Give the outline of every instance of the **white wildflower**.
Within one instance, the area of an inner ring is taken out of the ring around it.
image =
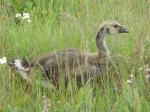
[[[30,19],[30,14],[28,13],[23,13],[23,15],[22,19]]]
[[[0,59],[0,64],[6,64],[7,63],[7,59],[8,58],[4,57]]]
[[[27,22],[31,23],[32,22],[29,18],[27,21]]]
[[[24,20],[29,23],[31,23],[32,22],[30,18],[30,14],[28,13],[23,13],[23,14],[22,16],[19,12],[18,14],[17,12],[16,17],[17,18]]]
[[[134,75],[132,74],[130,74],[130,78],[134,78]]]
[[[22,17],[20,13],[18,13],[18,15],[17,13],[15,17],[18,18]]]

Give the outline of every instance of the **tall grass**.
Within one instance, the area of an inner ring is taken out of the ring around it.
[[[36,80],[32,85],[32,90],[27,93],[25,91],[25,82],[20,78],[18,74],[13,74],[7,66],[0,65],[0,111],[9,112],[41,112],[43,108],[42,97],[45,96],[51,100],[50,112],[58,112],[56,111],[64,112],[99,112],[103,111],[108,112],[110,111],[115,112],[149,112],[150,108],[150,99],[149,86],[144,79],[144,73],[138,69],[149,63],[150,57],[150,10],[149,8],[150,2],[146,0],[73,0],[75,1],[67,0],[2,0],[0,8],[0,55],[1,57],[5,56],[10,58],[37,57],[55,50],[59,50],[70,47],[71,48],[78,48],[84,51],[96,52],[95,40],[94,37],[98,28],[103,21],[108,20],[116,20],[129,28],[130,33],[118,37],[112,36],[106,39],[112,56],[111,66],[110,66],[102,79],[101,83],[97,83],[94,88],[89,85],[83,87],[78,90],[74,87],[66,89],[62,86],[59,90],[53,90],[42,88],[39,82],[39,73],[35,71],[33,74]],[[31,15],[31,23],[16,21],[15,16],[16,13],[22,13],[28,11]],[[131,73],[134,75],[134,85],[130,86],[127,82],[128,78]],[[94,94],[93,96],[93,90],[95,87]]]

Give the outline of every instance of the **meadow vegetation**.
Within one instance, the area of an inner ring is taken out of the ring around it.
[[[129,29],[129,34],[116,36],[114,35],[107,39],[107,44],[111,53],[112,58],[111,59],[110,64],[103,76],[100,82],[92,86],[88,84],[79,89],[72,85],[70,85],[66,90],[62,82],[59,90],[54,90],[43,88],[40,83],[39,71],[33,71],[34,81],[33,79],[32,89],[25,93],[25,81],[17,74],[15,74],[10,71],[8,66],[0,65],[0,111],[5,112],[41,112],[43,109],[42,98],[45,96],[50,99],[50,111],[53,112],[127,112],[149,112],[150,108],[150,86],[145,80],[144,73],[142,69],[146,64],[150,64],[150,0],[0,0],[0,58],[4,56],[8,57],[9,59],[14,58],[31,58],[40,56],[56,50],[61,50],[67,48],[78,48],[83,51],[96,52],[95,37],[97,30],[102,23],[107,20],[117,20]],[[16,19],[15,15],[18,13],[23,13],[25,12],[30,13],[32,22],[21,21]],[[133,83],[128,85],[127,81],[132,73],[133,79]]]

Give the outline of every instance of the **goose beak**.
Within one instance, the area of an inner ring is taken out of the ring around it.
[[[129,33],[128,29],[123,27],[121,27],[119,31],[119,33]]]

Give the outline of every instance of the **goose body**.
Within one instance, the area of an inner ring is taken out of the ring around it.
[[[26,71],[25,71],[28,75],[31,68],[33,66],[38,66],[38,68],[41,68],[42,73],[44,77],[46,80],[48,79],[52,80],[53,85],[56,85],[56,87],[59,83],[59,78],[60,78],[62,74],[67,82],[68,78],[72,77],[76,79],[81,83],[81,79],[82,79],[86,82],[87,81],[91,78],[96,78],[104,71],[105,67],[108,62],[110,55],[109,56],[109,51],[106,45],[105,38],[110,35],[112,34],[127,33],[128,33],[127,29],[126,29],[116,21],[106,21],[108,22],[104,22],[100,27],[97,33],[96,38],[97,53],[93,53],[81,52],[80,50],[71,48],[60,51],[56,51],[43,56],[42,56],[34,61],[28,61],[30,62],[24,61],[20,61],[20,63],[29,63],[24,65],[30,65],[25,69],[27,70],[27,68],[30,68],[28,71]],[[16,60],[13,60],[10,65],[13,66],[15,66]],[[20,64],[20,66],[24,67],[23,64]],[[19,68],[18,67],[14,67],[17,68],[19,71]]]
[[[79,52],[74,52],[70,51],[60,52],[62,51],[58,52],[51,53],[47,55],[40,58],[36,63],[36,64],[41,66],[44,74],[45,78],[52,79],[53,84],[56,85],[58,84],[59,79],[60,75],[64,75],[65,80],[67,80],[69,76],[70,77],[71,77],[79,79],[79,81],[81,81],[80,77],[84,77],[84,80],[88,80],[88,78],[94,78],[104,70],[103,66],[104,68],[106,60],[107,59],[101,59],[98,54],[91,54]]]

